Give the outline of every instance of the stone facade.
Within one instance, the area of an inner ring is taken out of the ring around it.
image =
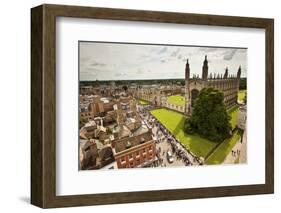
[[[238,125],[237,123],[238,128],[244,130],[246,128],[247,114],[247,107],[246,105],[244,106],[239,107],[238,116]]]
[[[241,74],[241,67],[238,68],[237,75],[228,75],[228,68],[226,67],[224,75],[214,74],[209,74],[209,68],[208,63],[207,56],[205,56],[202,69],[202,76],[200,79],[198,75],[193,75],[193,77],[190,77],[190,69],[188,60],[187,59],[185,70],[185,86],[183,87],[177,85],[171,86],[167,86],[143,87],[138,89],[135,93],[135,97],[148,101],[154,105],[158,107],[164,107],[183,113],[187,114],[191,114],[194,103],[200,91],[204,88],[213,88],[222,91],[224,95],[224,100],[227,107],[230,108],[236,105],[238,96],[239,86]],[[183,106],[168,102],[168,96],[173,95],[177,95],[180,94],[184,94],[185,100],[185,106]]]
[[[184,93],[184,87],[176,85],[172,86],[150,87],[146,87],[140,88],[136,91],[135,96],[136,98],[144,100],[149,102],[155,106],[158,107],[164,107],[177,111],[184,113],[185,111],[185,107],[183,106],[168,102],[168,96],[182,94]]]
[[[202,72],[202,79],[197,76],[193,76],[193,78],[190,78],[190,71],[188,59],[186,63],[185,76],[186,82],[185,86],[186,90],[185,94],[186,100],[186,114],[192,114],[192,108],[197,97],[200,91],[204,88],[213,88],[222,91],[224,95],[224,99],[225,103],[228,108],[235,106],[237,102],[241,72],[241,65],[238,69],[236,77],[235,75],[228,76],[228,68],[226,67],[224,75],[214,74],[208,74],[208,62],[206,55],[203,63]]]
[[[126,138],[114,141],[112,141],[112,144],[114,156],[117,163],[117,167],[120,169],[121,168],[130,168],[143,167],[152,163],[156,160],[156,148],[155,141],[152,136],[152,131],[147,132],[140,135]]]

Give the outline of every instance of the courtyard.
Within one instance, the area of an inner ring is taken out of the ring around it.
[[[168,96],[167,101],[168,103],[178,105],[183,107],[184,105],[185,107],[185,97],[181,95],[171,95],[173,96]]]

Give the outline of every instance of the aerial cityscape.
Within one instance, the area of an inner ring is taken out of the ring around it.
[[[243,48],[211,47],[119,43],[93,42],[83,42],[79,41],[79,166],[80,170],[99,170],[133,168],[178,167],[226,164],[240,164],[247,163],[247,66],[247,49]]]

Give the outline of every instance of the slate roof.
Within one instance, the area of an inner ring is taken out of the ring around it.
[[[138,145],[142,143],[144,143],[153,139],[152,138],[151,132],[147,132],[136,136],[126,138],[116,141],[115,148],[115,152],[117,153],[125,150]]]

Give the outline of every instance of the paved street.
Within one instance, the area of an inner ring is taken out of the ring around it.
[[[243,136],[243,141],[241,144],[241,139],[239,139],[235,145],[232,149],[232,150],[225,159],[224,162],[224,164],[242,163],[246,163],[247,161],[247,136],[246,138],[247,133],[245,129]]]
[[[152,128],[152,131],[156,141],[156,147],[158,155],[157,155],[159,159],[159,164],[156,166],[166,167],[166,166],[170,167],[177,166],[184,166],[199,165],[198,161],[186,150],[184,149],[178,141],[176,141],[174,137],[168,133],[167,129],[158,122],[154,117],[150,115],[149,110],[152,107],[148,106],[141,106],[140,105],[139,110],[140,115],[144,122],[148,127],[148,128]],[[169,151],[172,155],[173,156],[169,157],[173,159],[172,162],[168,162],[167,152]]]
[[[160,129],[155,126],[154,126],[152,130],[153,134],[157,137],[157,141],[156,146],[157,150],[160,150],[159,155],[162,160],[163,160],[162,165],[163,166],[185,166],[185,165],[184,161],[178,158],[175,153],[172,152],[172,147],[170,143],[169,143]],[[168,162],[167,153],[169,150],[172,154],[173,159],[174,159],[172,163],[170,163]]]
[[[247,133],[246,128],[243,135],[243,140],[241,148],[241,153],[239,159],[239,163],[247,163]]]

